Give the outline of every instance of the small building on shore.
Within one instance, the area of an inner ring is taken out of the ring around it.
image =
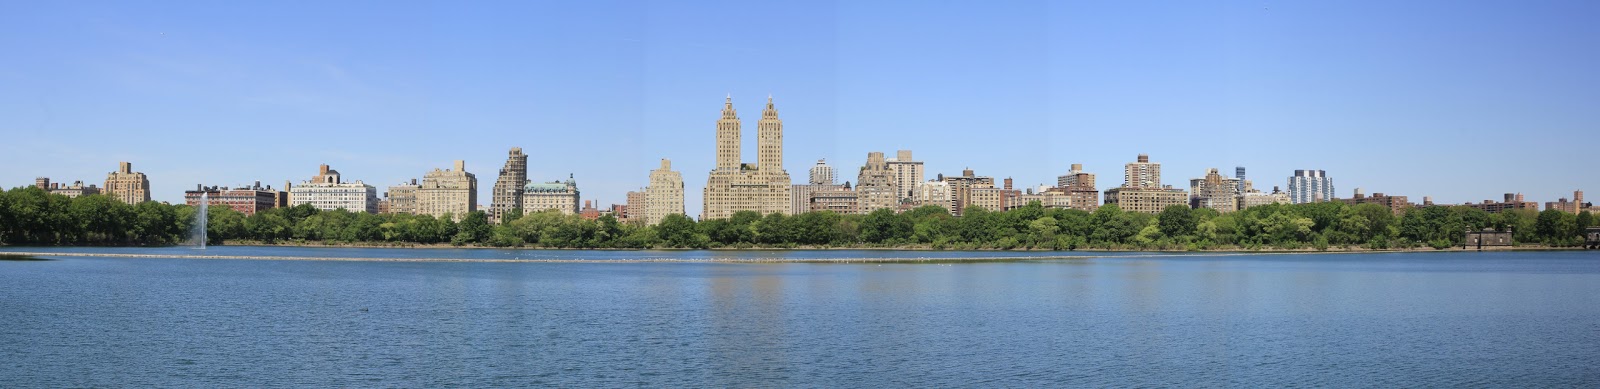
[[[1487,247],[1508,247],[1512,246],[1512,237],[1513,233],[1508,229],[1507,231],[1497,231],[1491,228],[1486,228],[1479,231],[1467,231],[1463,244],[1464,249],[1481,249]]]
[[[1585,238],[1585,247],[1592,249],[1600,249],[1600,227],[1587,227],[1584,234]]]

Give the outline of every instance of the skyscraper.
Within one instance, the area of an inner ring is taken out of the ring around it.
[[[901,197],[897,195],[895,174],[882,152],[869,152],[866,164],[860,169],[855,190],[857,194],[858,206],[861,212],[866,213],[879,209],[895,207]]]
[[[660,168],[652,171],[649,176],[649,184],[644,191],[644,198],[645,208],[642,213],[645,225],[653,225],[658,223],[669,214],[685,214],[684,195],[684,186],[681,174],[671,170],[671,161],[662,158]]]
[[[1247,193],[1246,182],[1246,168],[1242,166],[1238,166],[1236,169],[1236,173],[1235,177],[1237,180],[1237,193]]]
[[[1160,164],[1151,162],[1147,154],[1139,154],[1136,162],[1125,165],[1125,182],[1121,187],[1105,190],[1104,204],[1116,204],[1123,210],[1128,211],[1155,214],[1159,213],[1169,205],[1189,205],[1188,194],[1183,190],[1162,186],[1160,179]]]
[[[1289,177],[1288,191],[1292,203],[1297,204],[1333,200],[1335,191],[1332,181],[1323,170],[1295,170],[1294,176]]]
[[[912,192],[917,184],[923,181],[925,177],[923,162],[913,160],[911,150],[898,150],[895,158],[887,159],[888,168],[893,172],[895,197],[896,200],[912,199]]]
[[[492,190],[492,202],[489,216],[490,222],[499,223],[504,215],[513,210],[522,209],[523,188],[527,180],[527,157],[519,146],[510,149],[508,158],[504,166],[500,171],[496,182]]]
[[[770,95],[758,125],[758,150],[757,163],[753,165],[740,163],[740,121],[732,105],[730,96],[726,102],[720,118],[717,122],[717,166],[710,172],[704,192],[701,220],[727,218],[737,211],[753,211],[764,214],[775,213],[789,214],[791,210],[791,179],[782,166],[782,124]]]
[[[1125,183],[1122,187],[1135,188],[1161,188],[1161,175],[1159,163],[1150,163],[1148,154],[1139,154],[1136,161],[1137,162],[1125,164]]]
[[[131,162],[119,162],[119,169],[115,172],[108,173],[103,189],[106,195],[127,204],[138,204],[150,200],[150,189],[149,182],[145,174],[131,170]]]

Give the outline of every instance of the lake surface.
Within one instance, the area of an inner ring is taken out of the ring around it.
[[[1600,252],[1541,252],[1190,256],[1082,253],[981,253],[868,251],[719,252],[439,250],[215,247],[204,254],[400,258],[546,258],[604,260],[566,263],[373,262],[57,257],[29,261],[0,260],[0,387],[171,386],[234,387],[642,386],[663,387],[1010,387],[1069,386],[1600,387]],[[959,263],[797,263],[629,262],[641,258],[753,258],[1055,256],[1066,254],[1102,257]],[[190,249],[4,248],[0,250],[191,255]]]

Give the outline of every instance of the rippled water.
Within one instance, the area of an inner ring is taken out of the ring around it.
[[[0,387],[152,386],[401,386],[931,387],[1062,386],[1432,386],[1595,387],[1600,384],[1600,252],[1519,252],[1150,257],[963,263],[501,263],[347,262],[51,257],[46,261],[0,261]],[[641,255],[692,256],[697,252],[504,252],[496,250],[412,250],[235,248],[261,255],[305,256],[308,250],[338,250],[338,256],[400,257],[539,255],[625,259]],[[932,252],[786,252],[795,258],[867,254],[922,256],[947,254]],[[156,253],[182,249],[80,249],[84,251]]]

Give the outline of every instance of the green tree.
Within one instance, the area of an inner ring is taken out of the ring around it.
[[[488,241],[493,231],[492,227],[488,224],[486,214],[482,211],[470,211],[462,220],[459,224],[458,230],[451,242],[455,245],[460,245],[480,243]]]
[[[862,241],[867,243],[880,244],[884,243],[893,244],[905,243],[913,234],[913,225],[910,219],[895,213],[894,210],[886,208],[875,210],[864,217],[860,226],[860,234]]]
[[[1159,230],[1164,236],[1176,238],[1182,236],[1186,236],[1193,235],[1197,224],[1195,217],[1191,212],[1191,208],[1186,205],[1169,205],[1159,214],[1158,219]]]
[[[686,248],[705,248],[709,240],[706,236],[697,232],[694,221],[686,216],[679,214],[668,214],[655,227],[658,239],[669,247]]]

